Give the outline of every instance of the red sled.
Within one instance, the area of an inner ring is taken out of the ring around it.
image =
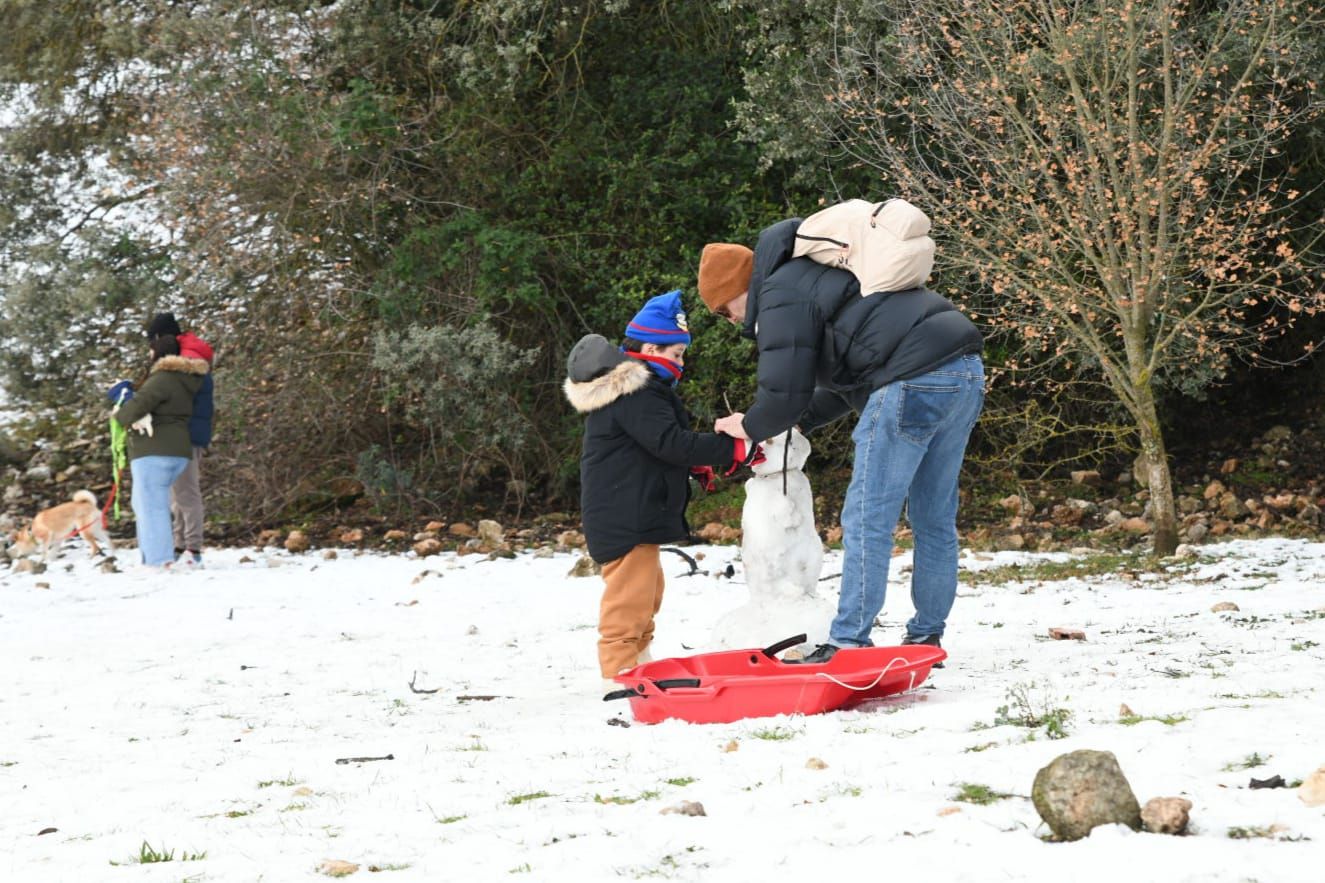
[[[763,649],[735,650],[664,659],[642,664],[614,678],[624,688],[608,693],[603,700],[629,699],[634,719],[646,724],[673,718],[695,723],[727,723],[741,719],[787,714],[814,714],[853,707],[865,701],[905,692],[921,685],[934,665],[946,658],[946,652],[936,646],[916,645],[840,649],[827,663],[809,664],[786,662],[777,658],[776,653],[806,641],[806,635],[799,635]]]

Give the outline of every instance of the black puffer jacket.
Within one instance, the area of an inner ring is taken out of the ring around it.
[[[573,406],[586,416],[581,463],[581,501],[583,526],[590,555],[599,563],[615,560],[641,544],[658,544],[685,539],[690,533],[684,515],[689,496],[689,467],[701,465],[727,467],[734,458],[734,439],[721,434],[689,432],[689,420],[677,393],[645,364],[620,354],[604,339],[593,334],[582,341],[572,353],[564,392]]]
[[[863,407],[870,394],[884,384],[921,375],[958,356],[982,351],[982,337],[974,325],[945,298],[925,288],[861,297],[857,279],[847,271],[818,264],[808,258],[791,258],[800,218],[793,218],[764,229],[756,246],[744,334],[756,341],[758,349],[757,394],[742,423],[753,440],[770,439],[796,424],[807,432]]]

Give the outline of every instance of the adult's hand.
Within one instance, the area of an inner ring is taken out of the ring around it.
[[[714,431],[725,434],[737,439],[751,440],[743,427],[744,412],[735,412],[727,416],[716,420],[714,424]]]

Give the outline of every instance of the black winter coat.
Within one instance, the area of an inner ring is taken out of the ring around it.
[[[806,433],[854,410],[861,411],[870,394],[887,383],[921,375],[958,356],[982,351],[982,337],[974,325],[949,301],[928,289],[860,296],[858,279],[847,271],[818,264],[808,258],[791,258],[800,218],[793,218],[764,229],[757,243],[743,334],[755,340],[758,348],[757,395],[742,424],[753,440],[769,439],[798,424]]]
[[[642,362],[625,359],[598,376],[571,375],[563,389],[574,408],[586,415],[581,464],[581,502],[583,527],[590,556],[601,564],[620,558],[637,545],[673,542],[689,537],[684,513],[689,497],[689,467],[703,465],[726,467],[734,460],[734,439],[722,434],[690,432],[688,418],[676,391]]]

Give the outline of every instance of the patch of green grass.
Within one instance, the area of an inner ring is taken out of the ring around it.
[[[1006,693],[1010,703],[997,707],[994,722],[994,726],[1007,725],[1019,726],[1031,729],[1045,728],[1045,734],[1051,739],[1061,739],[1069,735],[1067,725],[1073,713],[1068,709],[1057,706],[1057,701],[1047,694],[1040,697],[1036,683],[1020,683],[1012,686]]]
[[[1284,826],[1279,824],[1273,824],[1268,826],[1234,826],[1227,829],[1227,836],[1231,839],[1274,839],[1281,842],[1295,842],[1308,841],[1312,838],[1303,835],[1287,836],[1288,829]]]
[[[1036,561],[1025,564],[1015,564],[978,570],[959,570],[959,581],[969,584],[983,585],[988,584],[993,585],[1016,581],[1055,581],[1117,573],[1121,571],[1157,570],[1155,559],[1129,554],[1106,553],[1059,561]]]
[[[379,872],[406,870],[412,866],[410,863],[388,863],[386,864],[373,864],[368,866],[367,870],[374,873]]]
[[[305,810],[309,808],[309,804],[301,802],[293,802],[282,808],[279,812],[296,812]]]
[[[224,816],[228,818],[239,818],[253,814],[253,810],[232,810],[224,813]]]
[[[1240,464],[1236,470],[1228,477],[1227,483],[1234,483],[1244,485],[1254,485],[1263,488],[1277,485],[1282,480],[1282,476],[1278,473],[1268,469],[1255,467],[1247,464]]]
[[[736,482],[711,494],[696,495],[689,504],[687,510],[687,520],[697,527],[709,522],[718,522],[733,526],[739,526],[745,498],[744,482]]]
[[[629,805],[640,801],[655,799],[660,796],[660,792],[653,790],[648,790],[635,797],[625,797],[617,795],[606,797],[595,794],[594,798],[594,802],[599,804],[624,805]]]
[[[1259,753],[1254,752],[1240,761],[1230,762],[1221,769],[1225,772],[1229,772],[1252,769],[1265,765],[1271,756],[1262,757]]]
[[[1272,690],[1265,690],[1258,693],[1250,694],[1239,694],[1233,693],[1217,694],[1216,698],[1233,700],[1256,699],[1279,699],[1288,698],[1285,694]]]
[[[111,866],[117,866],[133,864],[148,864],[175,861],[175,850],[169,850],[163,847],[159,850],[150,846],[145,839],[141,844],[139,854],[122,862],[110,861]],[[199,861],[206,858],[206,852],[183,852],[178,861]]]
[[[750,735],[754,738],[769,741],[783,741],[795,738],[798,734],[793,730],[781,727],[772,727],[770,728],[764,728],[753,731]]]
[[[293,786],[299,784],[299,781],[294,778],[292,774],[287,774],[286,778],[261,781],[256,785],[260,789],[275,786]]]
[[[454,815],[442,817],[435,817],[437,822],[440,824],[454,824],[467,818],[467,815],[462,814],[460,815]]]
[[[0,768],[5,768],[14,766],[19,763],[16,761],[0,761]]]
[[[471,744],[457,748],[458,751],[485,751],[490,750],[482,742],[477,739],[475,739]]]
[[[963,753],[978,753],[993,748],[998,747],[999,743],[995,742],[987,742],[965,748]]]
[[[1294,642],[1291,646],[1291,651],[1304,651],[1319,646],[1318,642],[1314,641],[1309,640],[1301,642]]]
[[[1168,726],[1172,726],[1189,720],[1188,716],[1179,714],[1172,714],[1160,716],[1150,716],[1133,714],[1121,716],[1118,722],[1125,726],[1132,726],[1143,721],[1157,721]]]
[[[532,872],[531,864],[525,863],[514,868],[508,871],[509,874],[528,873]]]
[[[693,777],[679,777],[664,780],[666,784],[678,787],[684,787],[697,781],[697,779]]]
[[[547,798],[553,796],[549,792],[543,791],[537,791],[513,796],[506,801],[508,805],[516,805],[535,800]]]
[[[998,792],[986,785],[975,783],[961,783],[957,794],[952,799],[956,801],[972,803],[978,805],[986,805],[1015,796],[1008,793]]]

